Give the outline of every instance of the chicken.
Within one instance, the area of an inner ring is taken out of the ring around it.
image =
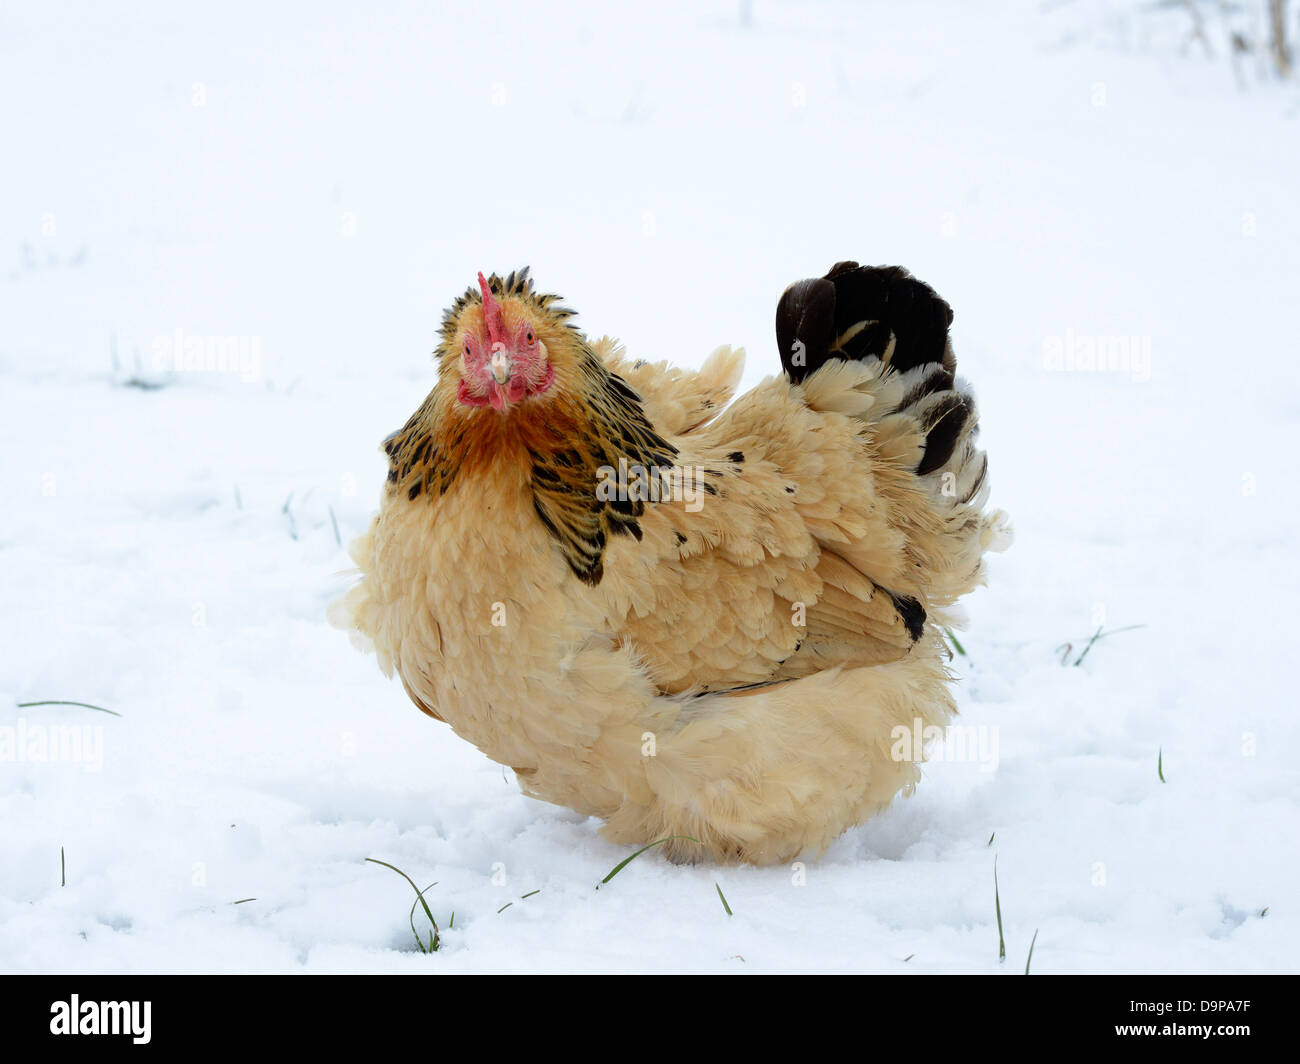
[[[783,371],[730,403],[743,368],[743,351],[720,347],[695,371],[631,360],[613,339],[588,340],[556,296],[539,293],[526,270],[479,280],[446,311],[437,352],[439,382],[404,427],[384,441],[390,468],[379,514],[350,550],[363,579],[331,608],[331,618],[399,678],[416,706],[515,772],[524,793],[604,820],[603,836],[622,845],[662,841],[670,859],[771,864],[814,853],[915,786],[921,751],[907,752],[899,737],[946,725],[955,712],[941,627],[959,622],[954,603],[983,580],[981,555],[1009,541],[1004,514],[985,512],[987,458],[975,445],[976,417],[972,395],[955,377],[948,304],[902,268],[869,268],[845,261],[821,278],[793,284],[779,300],[776,324]]]

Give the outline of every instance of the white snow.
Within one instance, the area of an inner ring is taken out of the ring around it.
[[[1180,49],[1181,17],[1124,3],[793,4],[744,4],[399,6],[363,13],[346,4],[7,8],[0,22],[0,109],[7,147],[0,212],[0,580],[0,971],[723,971],[1020,972],[1036,929],[1035,972],[1295,971],[1299,942],[1294,654],[1297,385],[1297,88],[1235,78],[1225,53]],[[653,850],[592,889],[628,851],[598,839],[596,822],[522,797],[509,774],[419,712],[323,616],[347,582],[344,542],[364,528],[385,475],[377,445],[426,395],[440,311],[479,271],[522,266],[637,355],[695,365],[720,342],[747,346],[751,384],[775,368],[772,312],[783,285],[847,258],[908,265],[952,302],[958,363],[979,393],[996,503],[1013,513],[1018,539],[971,601],[958,669],[961,722],[997,739],[996,762],[933,760],[917,793],[795,870],[670,866]],[[373,856],[419,880],[440,923],[457,914],[436,956],[416,952],[407,921],[413,890]],[[176,333],[227,343],[228,369],[168,371]],[[1071,367],[1067,355],[1107,337],[1131,337],[1127,363],[1107,372]],[[41,740],[63,737],[74,760],[30,761]],[[998,964],[994,857],[1009,957]],[[17,703],[82,700],[122,714]],[[1071,665],[1097,627],[1120,629]]]

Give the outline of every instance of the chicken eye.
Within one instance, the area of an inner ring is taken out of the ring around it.
[[[464,344],[464,353],[467,357],[471,355],[471,349],[470,344],[467,339]]]
[[[526,342],[531,345],[535,340],[535,336],[533,330],[529,329],[526,332]]]

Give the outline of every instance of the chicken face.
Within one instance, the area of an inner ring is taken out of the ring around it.
[[[458,402],[471,407],[489,406],[502,413],[529,398],[545,394],[554,385],[555,371],[540,332],[542,323],[530,307],[513,298],[497,299],[481,272],[478,281],[482,295],[482,305],[466,308],[458,335],[460,379],[457,392]]]

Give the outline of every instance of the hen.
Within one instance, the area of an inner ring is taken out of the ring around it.
[[[588,340],[555,296],[540,293],[525,271],[479,280],[446,311],[437,352],[439,382],[403,428],[384,441],[390,469],[380,511],[351,549],[363,578],[331,611],[423,710],[515,772],[526,794],[604,819],[607,839],[639,845],[665,838],[670,858],[775,863],[817,851],[915,785],[921,751],[900,754],[899,736],[947,724],[954,712],[940,626],[955,623],[954,602],[982,581],[981,555],[1008,541],[1003,514],[985,512],[987,461],[975,445],[976,415],[971,393],[955,378],[948,304],[902,268],[869,268],[845,261],[821,278],[793,284],[779,301],[776,324],[783,371],[727,405],[741,374],[744,352],[720,347],[695,371],[629,360],[615,340]]]

